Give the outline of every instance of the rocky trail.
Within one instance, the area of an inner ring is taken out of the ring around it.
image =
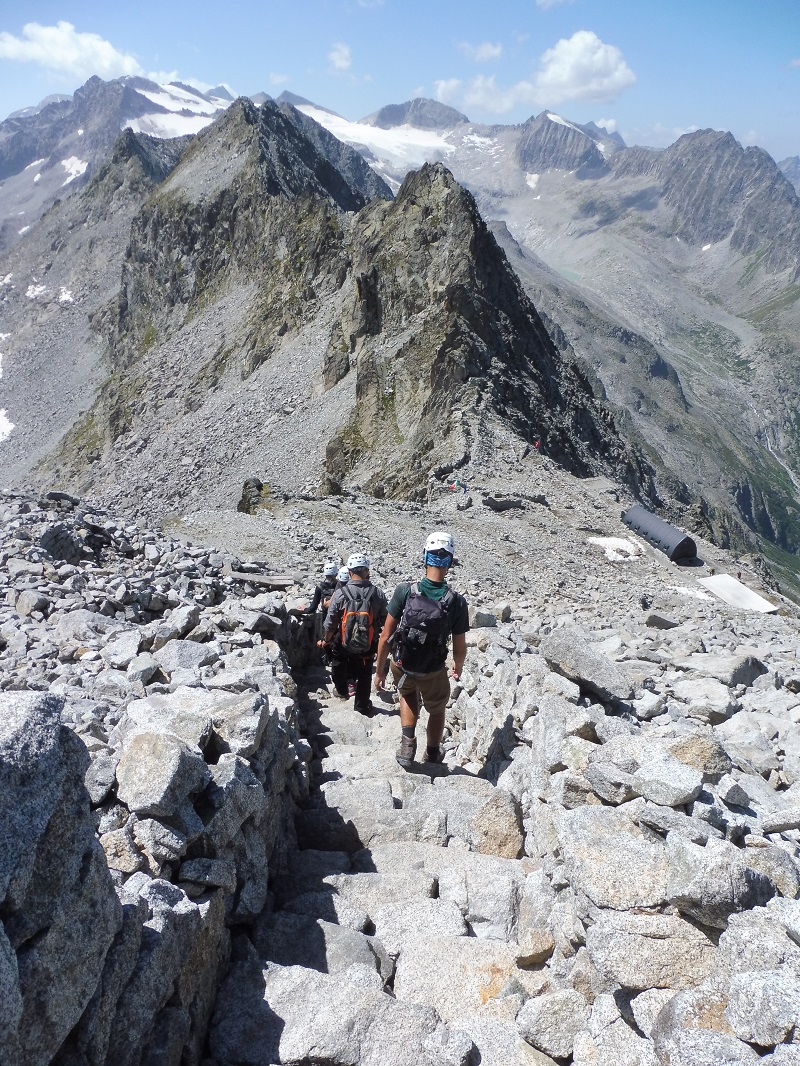
[[[800,1055],[800,669],[797,613],[786,601],[766,616],[713,600],[693,578],[625,535],[616,494],[602,481],[578,482],[541,463],[515,497],[510,484],[489,484],[490,500],[515,498],[518,506],[498,511],[444,493],[422,510],[364,499],[296,499],[262,516],[199,514],[192,526],[205,543],[186,544],[60,493],[3,497],[0,536],[0,918],[0,1047],[9,1066],[381,1066],[395,1064],[649,1066],[797,1062]],[[463,563],[452,575],[471,603],[467,661],[448,708],[444,765],[401,769],[394,759],[400,728],[391,698],[375,699],[371,718],[333,696],[296,611],[308,598],[302,581],[278,593],[230,575],[268,570],[240,549],[245,540],[284,573],[367,542],[382,586],[415,571],[420,527],[445,524],[454,529]],[[701,556],[719,569],[743,565],[703,543]],[[744,579],[766,593],[750,569]]]

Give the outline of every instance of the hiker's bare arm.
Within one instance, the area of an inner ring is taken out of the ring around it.
[[[452,671],[452,675],[455,680],[459,680],[462,673],[467,651],[466,638],[466,634],[453,634],[453,649],[454,663]]]
[[[398,620],[388,614],[379,639],[376,662],[375,687],[377,692],[383,689],[388,669],[388,657],[389,643],[397,628]]]

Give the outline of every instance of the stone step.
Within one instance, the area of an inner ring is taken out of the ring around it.
[[[361,1066],[468,1066],[474,1059],[474,1045],[468,1036],[443,1024],[432,1007],[400,1002],[385,992],[380,974],[368,966],[354,964],[344,973],[329,974],[297,966],[264,965],[250,959],[233,964],[219,995],[208,1043],[212,1060],[249,1066],[291,1062],[357,1063]]]

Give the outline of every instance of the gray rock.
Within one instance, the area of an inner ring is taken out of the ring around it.
[[[548,634],[541,642],[539,650],[551,667],[586,690],[606,700],[628,700],[633,694],[633,684],[623,667],[598,652],[580,631],[565,627]]]
[[[101,649],[101,657],[108,666],[115,669],[127,670],[131,662],[138,654],[142,639],[141,634],[138,630],[131,630],[121,634]]]
[[[576,1034],[573,1051],[573,1066],[612,1066],[661,1066],[657,1059],[651,1042],[640,1037],[625,1021],[613,996],[604,992],[595,999],[588,1025]]]
[[[673,833],[667,835],[667,849],[670,865],[670,872],[667,889],[669,901],[682,913],[709,927],[725,929],[732,913],[763,905],[775,894],[776,886],[767,876],[746,865],[747,852],[741,852],[726,841],[710,839],[703,848]]]
[[[632,775],[637,790],[640,795],[657,804],[672,807],[679,806],[690,802],[698,796],[702,789],[702,775],[671,755],[664,753],[642,764]]]
[[[660,914],[621,913],[607,911],[601,913],[587,932],[586,946],[592,962],[599,970],[624,988],[640,991],[651,988],[666,988],[679,989],[696,985],[712,971],[715,960],[714,945],[696,928],[679,917]]]
[[[800,1038],[800,980],[778,970],[738,973],[733,977],[730,986],[726,1016],[736,1034],[741,1040],[764,1047],[771,1047],[792,1037],[796,1043]]]
[[[348,928],[309,916],[283,911],[257,922],[253,940],[261,958],[283,966],[300,966],[325,973],[345,973],[353,964],[370,968],[381,974],[382,980],[386,981],[391,974],[391,965],[380,941]]]
[[[695,653],[687,658],[676,660],[676,665],[706,677],[715,678],[725,686],[731,688],[741,685],[748,687],[762,674],[767,672],[763,663],[753,655],[732,655]]]
[[[209,771],[201,755],[179,738],[171,734],[142,733],[133,737],[126,747],[117,768],[118,798],[137,814],[169,817],[177,813],[187,798],[203,788],[209,776]]]
[[[107,952],[121,924],[121,913],[102,851],[95,838],[88,798],[83,781],[89,763],[85,747],[72,731],[60,725],[63,699],[26,693],[4,693],[0,695],[0,899],[5,934],[0,939],[0,970],[5,978],[0,1016],[8,1041],[4,1046],[24,1048],[25,1062],[49,1062],[80,1017],[98,986]]]
[[[203,644],[188,640],[173,639],[157,649],[153,649],[151,653],[165,673],[170,676],[179,671],[197,672],[201,667],[212,664],[218,660],[219,654],[217,646],[212,643]]]
[[[92,761],[85,774],[84,781],[91,803],[96,806],[104,802],[116,783],[116,767],[119,761],[117,756],[110,753],[101,752],[93,757]]]
[[[587,807],[565,812],[556,819],[558,846],[570,884],[589,898],[597,906],[624,910],[637,907],[658,907],[666,901],[669,865],[664,847],[645,838],[641,831],[625,814],[623,808]]]
[[[375,934],[391,957],[395,958],[415,938],[428,938],[439,935],[450,936],[466,936],[469,929],[460,909],[454,902],[443,899],[422,899],[410,904],[406,902],[388,904],[375,912],[373,916]]]
[[[800,806],[783,809],[772,814],[762,816],[762,830],[764,834],[781,833],[796,829],[800,829]]]
[[[211,734],[213,709],[220,701],[220,697],[194,688],[180,687],[171,693],[159,693],[129,702],[126,714],[110,739],[131,737],[137,733],[168,733],[180,738],[187,744],[199,750],[205,747]]]
[[[210,1036],[210,1048],[214,1061],[223,1066],[261,1066],[266,1063],[324,1061],[334,1066],[358,1063],[362,1066],[402,1066],[411,1061],[422,1066],[467,1066],[472,1054],[472,1040],[442,1024],[432,1008],[400,1002],[382,992],[380,975],[358,966],[334,976],[297,967],[271,966],[265,969],[251,962],[235,963],[220,993]]]
[[[154,652],[164,647],[170,642],[183,637],[197,626],[200,616],[200,607],[195,604],[190,604],[174,609],[169,616],[159,623],[155,631],[151,647]]]
[[[217,751],[247,757],[253,755],[261,744],[270,715],[270,703],[266,694],[257,694],[225,699],[214,706],[213,713],[213,722]]]
[[[523,1038],[540,1051],[557,1058],[564,1058],[572,1054],[576,1034],[587,1025],[592,1010],[582,995],[571,989],[563,989],[529,999],[523,1005],[516,1018],[517,1025]]]
[[[594,761],[585,769],[584,775],[597,796],[608,803],[616,805],[624,803],[638,795],[636,781],[632,775],[627,773],[611,763],[604,763],[600,761]]]
[[[137,655],[131,659],[127,666],[126,673],[127,680],[132,684],[139,682],[146,685],[153,679],[160,669],[159,663],[148,651]]]

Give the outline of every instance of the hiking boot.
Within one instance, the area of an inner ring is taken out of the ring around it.
[[[438,745],[432,749],[429,745],[426,749],[425,763],[439,764],[442,763],[444,759],[444,755],[440,746]]]
[[[348,681],[348,698],[353,698],[356,694],[356,683],[353,681]]]
[[[403,736],[401,738],[401,744],[396,753],[396,760],[401,767],[405,768],[410,768],[414,761],[417,745],[416,738],[410,738]]]

